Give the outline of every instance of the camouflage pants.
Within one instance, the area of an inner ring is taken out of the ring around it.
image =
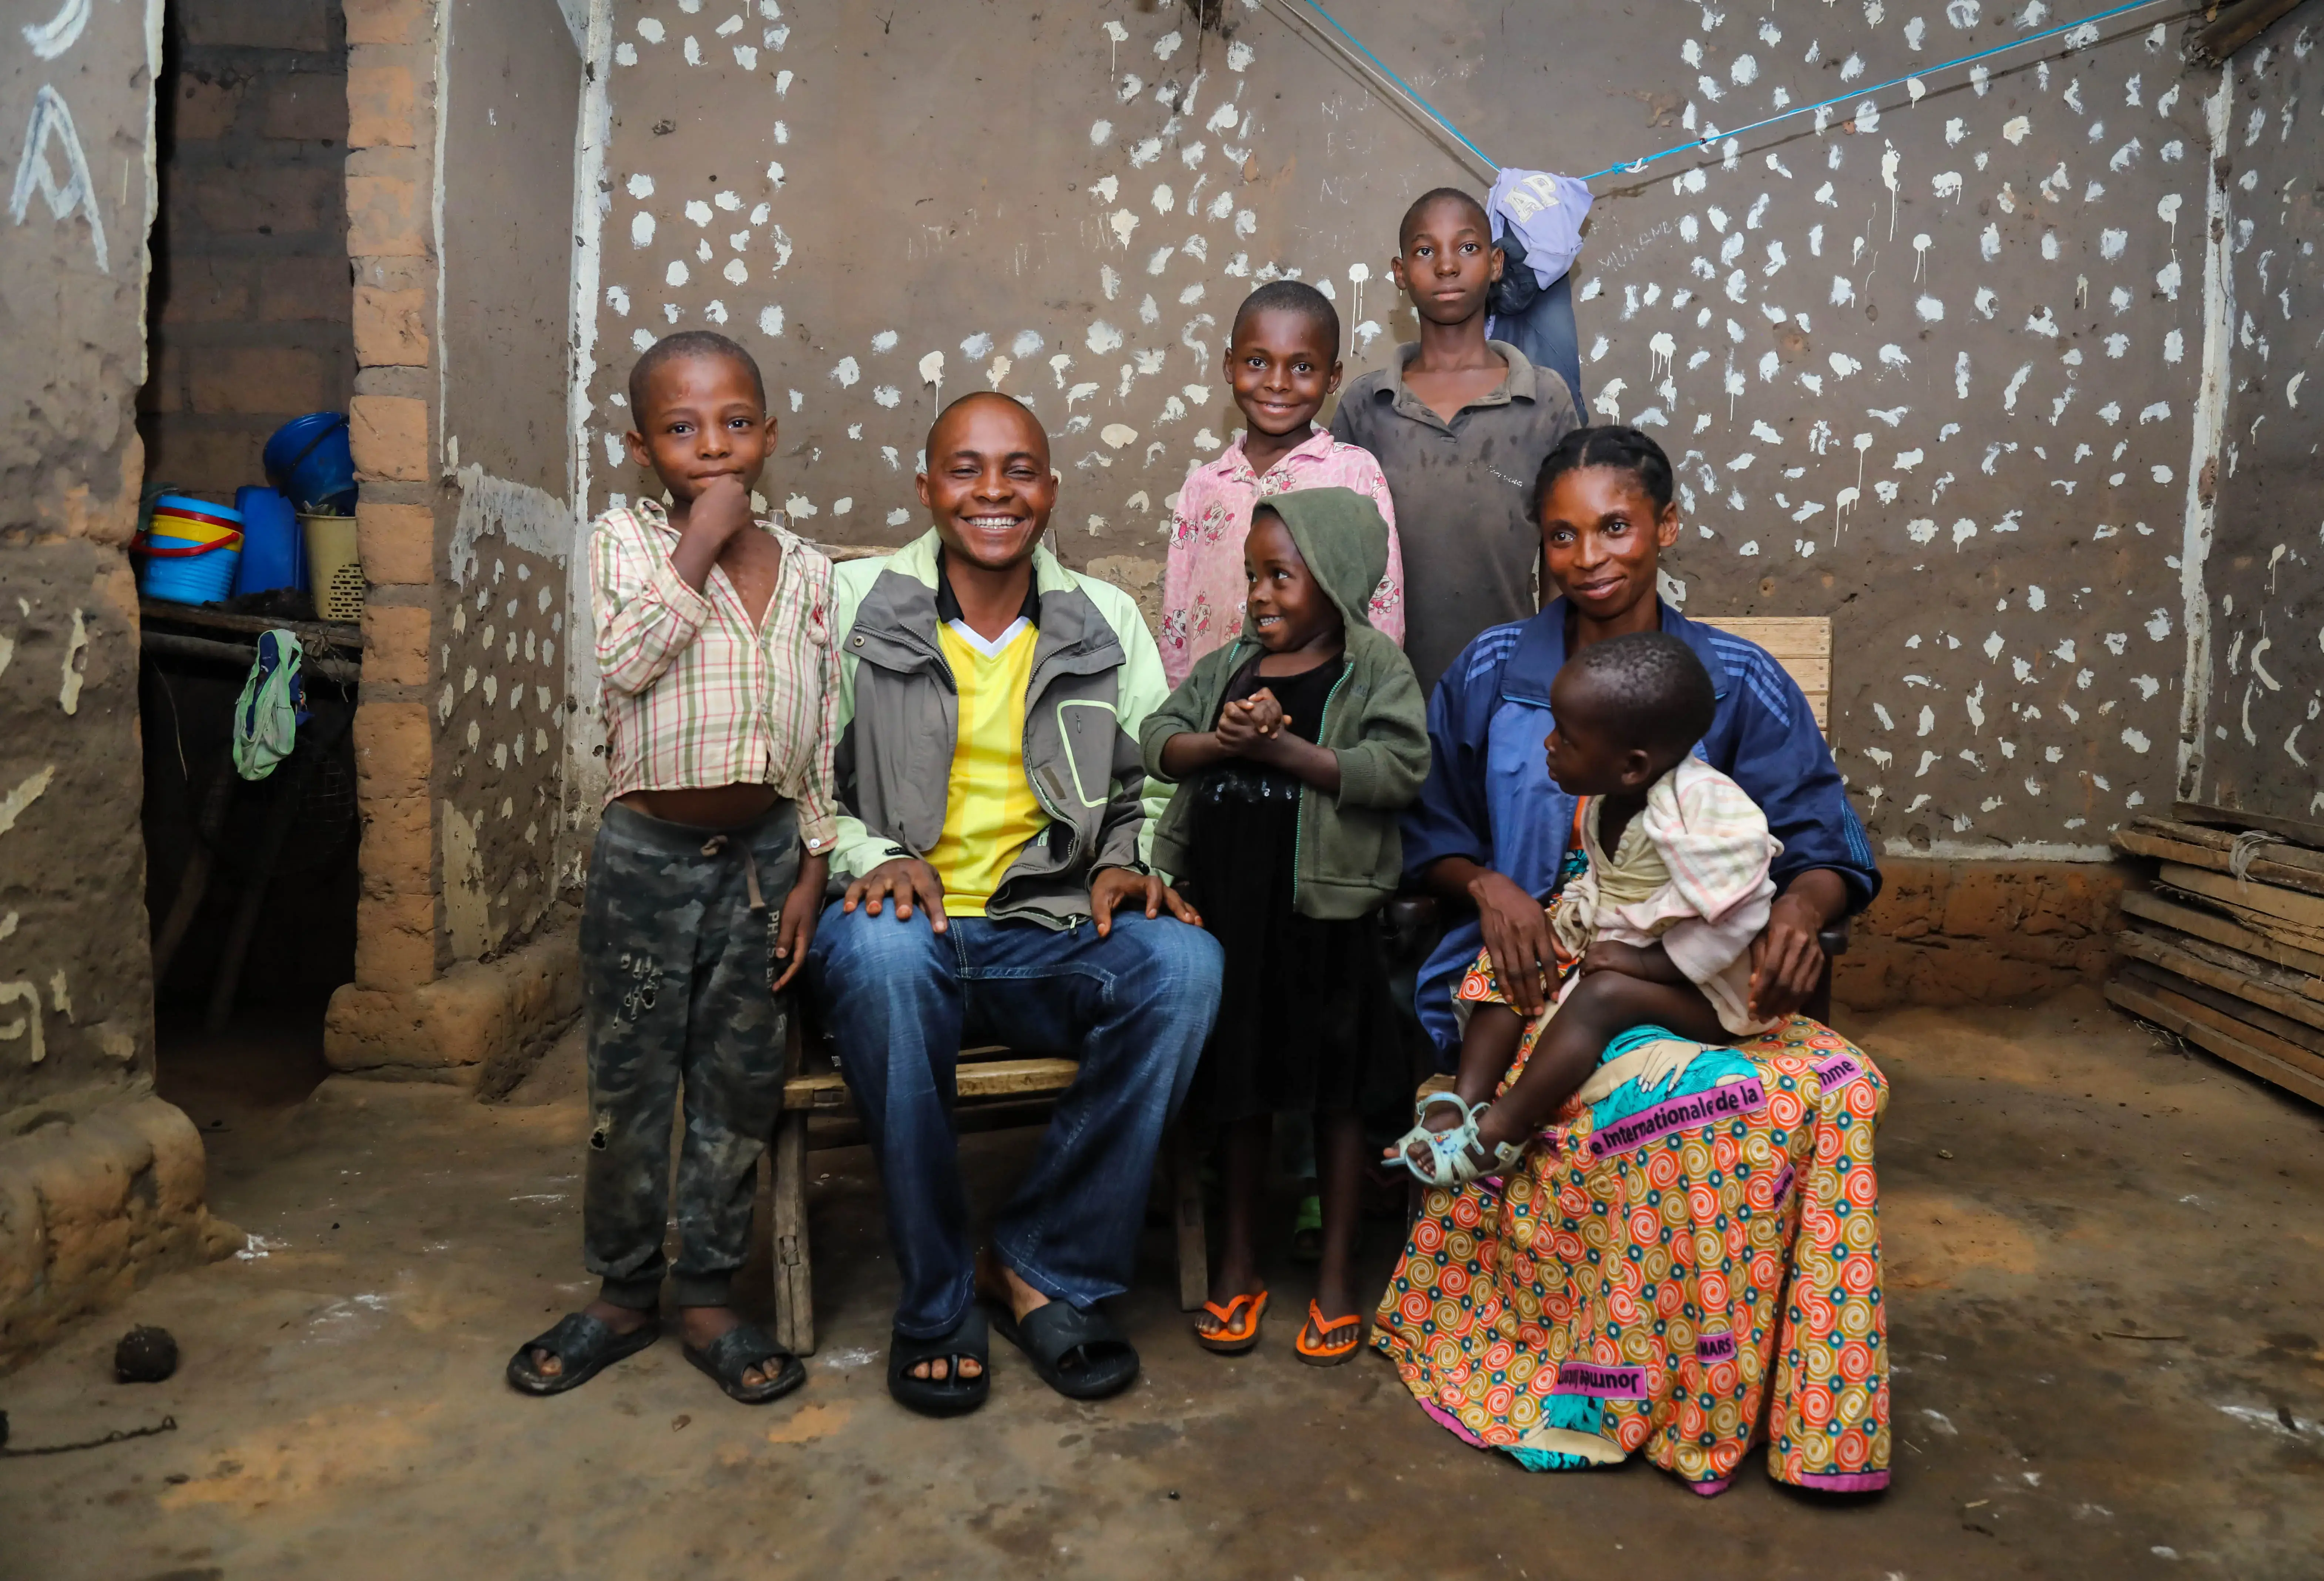
[[[793,805],[784,801],[752,824],[720,833],[656,820],[615,804],[606,808],[594,847],[579,937],[587,1024],[591,1124],[586,1157],[585,1248],[587,1269],[604,1278],[604,1300],[640,1310],[656,1307],[665,1271],[672,1273],[678,1305],[723,1305],[748,1248],[757,1165],[780,1110],[787,1007],[769,992],[770,925],[798,873],[798,844]],[[677,1172],[675,1217],[681,1250],[671,1270],[662,1250],[670,1206],[671,1117],[682,1086],[685,1122]],[[752,908],[751,864],[765,911]]]

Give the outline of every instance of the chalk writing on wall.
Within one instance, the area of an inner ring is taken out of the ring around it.
[[[20,225],[25,222],[35,192],[44,199],[53,219],[62,222],[78,214],[87,219],[97,270],[109,273],[106,238],[82,146],[65,100],[52,86],[43,84],[36,95],[14,178],[9,206],[10,221]],[[63,160],[65,174],[60,179],[51,153]]]
[[[93,0],[66,0],[59,10],[47,23],[25,24],[21,30],[36,57],[43,60],[53,60],[69,50],[79,39],[90,18]]]

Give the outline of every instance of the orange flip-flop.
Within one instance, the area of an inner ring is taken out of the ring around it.
[[[1221,1328],[1214,1333],[1206,1334],[1198,1328],[1194,1333],[1199,1345],[1217,1354],[1240,1354],[1254,1347],[1259,1337],[1260,1322],[1268,1301],[1268,1291],[1236,1295],[1223,1305],[1205,1301],[1204,1310],[1220,1322]]]
[[[1294,1347],[1299,1360],[1307,1365],[1318,1366],[1331,1366],[1343,1364],[1353,1356],[1363,1340],[1363,1322],[1361,1314],[1352,1314],[1335,1319],[1326,1319],[1316,1302],[1311,1300],[1308,1310],[1308,1322],[1295,1337]],[[1337,1328],[1354,1328],[1355,1334],[1342,1343],[1310,1346],[1307,1337],[1310,1326],[1319,1337]]]

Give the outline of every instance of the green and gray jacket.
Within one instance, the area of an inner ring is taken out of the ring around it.
[[[1396,893],[1402,866],[1397,813],[1416,798],[1431,765],[1424,699],[1409,661],[1394,641],[1371,627],[1365,611],[1387,564],[1387,526],[1372,501],[1345,488],[1317,488],[1272,496],[1262,503],[1283,519],[1303,559],[1344,619],[1346,668],[1329,695],[1314,739],[1338,758],[1342,786],[1334,797],[1307,786],[1302,794],[1294,871],[1294,906],[1300,914],[1321,920],[1363,916]],[[1140,735],[1148,772],[1159,779],[1162,749],[1174,733],[1210,731],[1232,679],[1264,651],[1247,624],[1240,639],[1199,660],[1183,685],[1145,720]],[[1189,786],[1175,794],[1156,829],[1154,865],[1175,873],[1186,871],[1194,800]]]
[[[1131,597],[1115,586],[1068,571],[1044,548],[1032,556],[1039,630],[1027,694],[1023,749],[1028,781],[1052,823],[1010,865],[986,910],[990,918],[1027,920],[1062,929],[1087,917],[1091,878],[1097,868],[1143,864],[1167,789],[1148,780],[1138,747],[1139,725],[1167,691],[1157,649]],[[933,530],[890,556],[839,564],[835,570],[833,630],[842,632],[835,787],[841,809],[832,865],[834,880],[850,880],[899,855],[925,858],[942,835],[958,730],[958,694],[937,637],[938,535]]]

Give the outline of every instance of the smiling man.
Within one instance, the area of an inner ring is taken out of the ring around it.
[[[1127,1287],[1160,1133],[1185,1094],[1216,1009],[1222,956],[1193,912],[1143,861],[1167,795],[1144,776],[1137,732],[1168,692],[1153,640],[1129,594],[1067,570],[1039,545],[1058,487],[1042,427],[1013,398],[984,391],[953,402],[930,428],[918,490],[933,529],[894,555],[840,566],[835,581],[841,682],[837,792],[844,811],[832,869],[846,892],[826,909],[810,958],[829,1026],[882,1172],[889,1231],[902,1285],[887,1372],[893,1396],[932,1415],[973,1411],[988,1394],[986,1328],[978,1297],[1051,1386],[1076,1400],[1112,1394],[1136,1378],[1138,1355],[1095,1306]],[[993,1224],[989,1255],[973,1261],[950,1110],[964,1039],[1079,1061],[1029,1171]]]

